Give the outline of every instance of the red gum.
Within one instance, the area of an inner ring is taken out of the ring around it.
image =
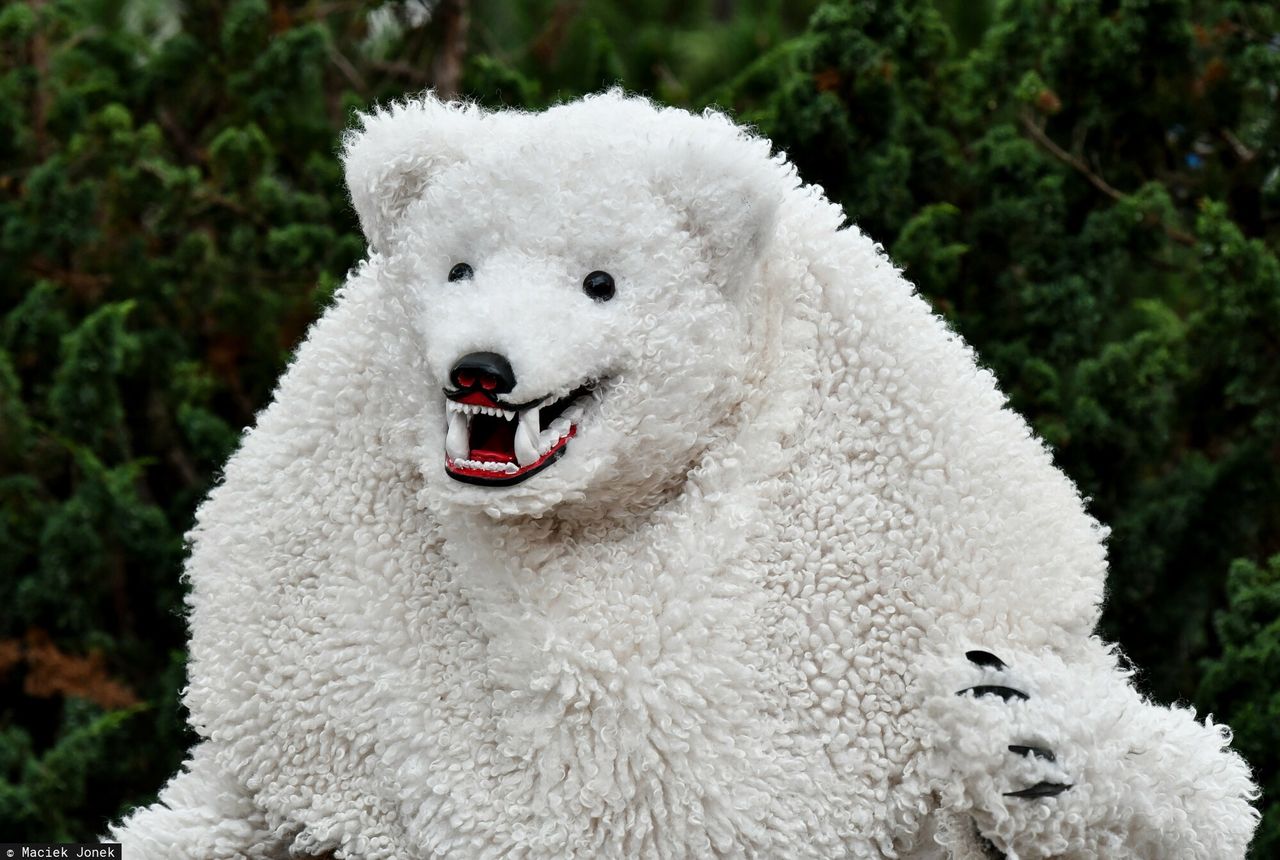
[[[464,404],[486,406],[506,409],[508,411],[514,411],[499,404],[488,395],[480,391],[472,391],[460,398],[450,398],[455,402]]]

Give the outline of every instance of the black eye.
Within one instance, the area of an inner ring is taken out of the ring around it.
[[[474,273],[472,267],[466,263],[458,263],[453,266],[449,272],[447,281],[452,282],[471,279]]]
[[[614,279],[610,274],[602,271],[593,271],[584,278],[583,287],[585,294],[598,302],[608,301],[614,297],[616,291]]]

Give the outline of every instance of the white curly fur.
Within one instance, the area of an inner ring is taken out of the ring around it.
[[[156,806],[137,811],[114,831],[132,859],[292,857],[332,851],[337,858],[906,857],[1241,858],[1255,822],[1249,773],[1221,729],[1142,701],[1094,630],[1103,593],[1105,532],[966,347],[873,244],[761,140],[715,112],[696,116],[611,92],[537,113],[487,112],[422,96],[365,116],[345,142],[348,185],[372,250],[319,322],[198,516],[189,564],[191,659],[186,703],[202,740]],[[502,352],[517,373],[514,403],[603,379],[561,461],[514,488],[469,487],[444,474],[444,388],[452,362],[477,349]],[[594,302],[581,291],[582,276],[600,268],[616,277],[616,299]],[[1053,797],[1018,799],[1006,795],[1042,781],[1072,786]],[[1027,701],[956,693],[979,684],[1017,688]],[[982,668],[964,657],[973,648],[995,653],[1008,669]],[[1051,748],[1055,761],[1009,752],[1011,744]],[[453,264],[472,264],[472,281],[446,282]]]

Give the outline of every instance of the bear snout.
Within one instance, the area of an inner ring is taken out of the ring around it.
[[[450,380],[458,390],[454,394],[463,394],[473,392],[487,394],[490,398],[510,392],[516,385],[515,374],[508,360],[500,354],[492,352],[473,352],[464,356],[455,363],[450,373]]]

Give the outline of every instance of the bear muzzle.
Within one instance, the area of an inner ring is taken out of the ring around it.
[[[445,459],[446,474],[460,482],[489,486],[508,486],[521,482],[549,466],[564,454],[569,441],[577,432],[577,422],[583,410],[581,400],[590,396],[599,383],[589,380],[559,399],[548,396],[521,404],[508,403],[500,397],[515,387],[516,377],[506,358],[496,353],[470,353],[455,364],[449,377],[454,387],[444,389],[446,418]]]

